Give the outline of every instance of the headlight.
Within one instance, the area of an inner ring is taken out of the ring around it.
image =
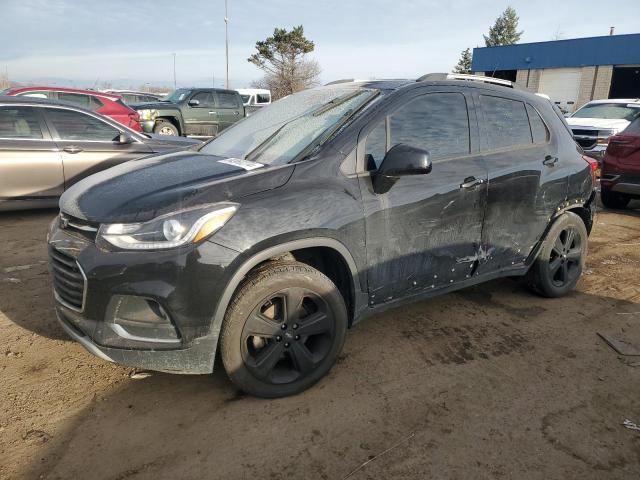
[[[130,224],[105,224],[100,227],[98,236],[118,248],[133,250],[166,249],[178,247],[190,243],[197,243],[203,240],[221,228],[233,215],[239,206],[233,204],[219,205],[189,209],[161,216],[147,222]]]
[[[155,119],[156,116],[157,118],[158,111],[156,110],[148,109],[144,109],[142,110],[138,110],[139,115],[141,120],[150,120]]]

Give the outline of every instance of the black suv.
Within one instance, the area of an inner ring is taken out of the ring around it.
[[[246,392],[263,397],[287,396],[308,388],[328,372],[342,349],[347,329],[365,317],[389,307],[451,291],[499,277],[522,276],[541,295],[555,298],[573,289],[582,271],[594,210],[594,183],[590,165],[583,159],[562,116],[547,99],[513,88],[431,75],[415,81],[344,82],[308,90],[287,97],[249,117],[197,149],[129,162],[80,181],[61,197],[61,215],[52,223],[48,237],[58,317],[68,333],[98,357],[126,365],[179,373],[210,373],[218,350],[230,379]]]

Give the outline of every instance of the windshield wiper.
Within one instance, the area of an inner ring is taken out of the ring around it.
[[[292,122],[301,117],[297,117],[285,123],[278,128],[270,135],[263,141],[259,144],[245,156],[245,160],[252,160],[260,154],[261,152],[270,142],[274,138],[283,130],[285,126],[289,125]]]
[[[354,92],[353,92],[334,99],[328,102],[313,112],[312,111],[312,116],[317,117],[338,106],[358,96],[367,90],[359,90]]]

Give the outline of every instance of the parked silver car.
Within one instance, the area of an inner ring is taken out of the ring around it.
[[[33,98],[0,96],[0,211],[57,206],[58,197],[75,182],[89,175],[123,162],[151,154],[187,148],[200,142],[194,139],[143,134],[134,131],[99,114],[68,104]]]

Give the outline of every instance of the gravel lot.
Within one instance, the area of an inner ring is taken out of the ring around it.
[[[96,359],[66,336],[55,320],[44,236],[54,211],[0,214],[0,368],[2,384],[0,418],[0,478],[94,479],[299,478],[343,479],[368,460],[373,460],[351,475],[352,479],[414,478],[463,479],[640,479],[640,432],[622,426],[626,418],[640,425],[640,357],[620,356],[597,336],[597,332],[618,336],[640,347],[640,209],[614,213],[601,211],[591,238],[587,270],[574,294],[554,301],[533,296],[515,280],[501,280],[394,310],[365,321],[349,333],[342,357],[328,377],[311,390],[292,398],[270,401],[247,397],[236,391],[220,368],[213,376],[176,376],[154,372],[148,376]]]

